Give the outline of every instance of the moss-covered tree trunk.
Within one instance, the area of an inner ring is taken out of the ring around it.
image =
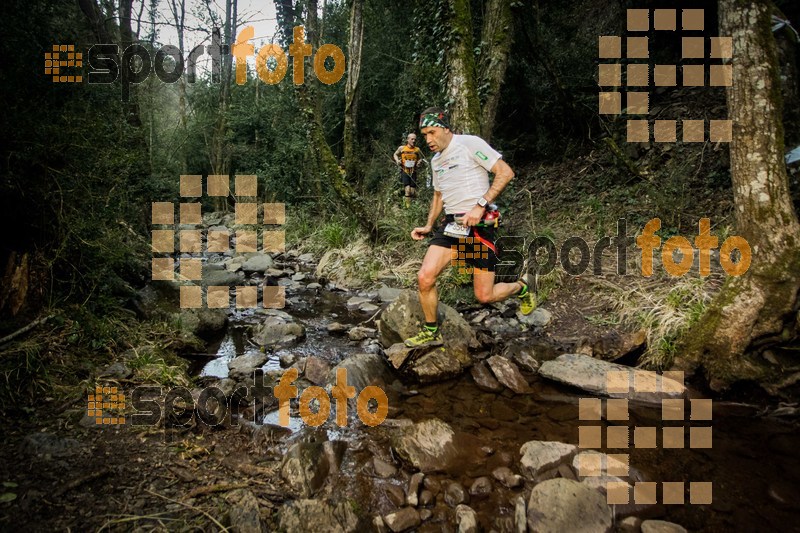
[[[450,108],[451,122],[454,130],[460,133],[479,134],[481,130],[481,111],[476,85],[476,70],[474,56],[474,48],[472,34],[472,18],[469,0],[448,0],[450,15],[452,41],[446,51],[448,69],[447,84],[447,95]]]
[[[358,114],[359,81],[361,65],[361,55],[363,39],[363,0],[352,0],[350,22],[350,27],[348,51],[349,55],[345,93],[344,144],[344,164],[347,174],[353,182],[359,182],[361,174],[355,155],[355,138]]]
[[[365,201],[359,196],[341,172],[331,149],[325,137],[320,108],[316,92],[313,87],[313,73],[311,68],[304,68],[305,77],[304,83],[296,86],[295,93],[304,121],[307,126],[310,146],[313,156],[317,162],[323,183],[329,184],[344,203],[346,208],[365,230],[375,239],[376,229]],[[293,34],[294,9],[289,1],[275,2],[284,39],[288,42]],[[318,35],[317,0],[308,0],[306,23],[310,40],[314,41],[314,36]]]
[[[481,135],[487,142],[491,140],[501,93],[501,88],[505,75],[513,34],[513,24],[510,0],[489,0],[486,5],[486,9],[482,33],[482,39],[484,46],[481,56],[480,68],[481,76],[481,85],[486,87],[482,109]]]
[[[765,360],[759,354],[766,346],[796,338],[798,323],[798,292],[800,286],[800,226],[791,202],[785,165],[780,90],[775,42],[770,29],[770,3],[766,0],[719,0],[720,34],[733,37],[733,82],[727,93],[729,117],[733,122],[733,136],[730,149],[737,232],[748,241],[753,253],[750,269],[742,276],[729,278],[708,310],[687,336],[684,359],[678,365],[691,368],[703,367],[714,388],[719,389],[739,380],[752,379],[763,383],[782,378],[769,370]]]

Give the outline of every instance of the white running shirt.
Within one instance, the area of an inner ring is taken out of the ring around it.
[[[468,212],[476,205],[479,198],[484,195],[489,188],[488,173],[502,155],[496,151],[485,141],[479,137],[471,135],[454,135],[450,143],[445,150],[434,155],[431,161],[434,191],[441,192],[446,214],[455,214]]]

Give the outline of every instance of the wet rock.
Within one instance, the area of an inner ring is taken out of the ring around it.
[[[297,272],[291,276],[292,281],[298,282],[302,281],[306,279],[306,274],[302,272]]]
[[[21,446],[22,451],[31,455],[42,455],[54,457],[64,457],[69,455],[79,446],[79,442],[74,439],[61,437],[51,433],[42,432],[28,435],[23,439]],[[95,419],[91,418],[92,424],[95,425]]]
[[[637,517],[632,516],[623,519],[617,522],[617,533],[639,533],[641,530],[642,519]]]
[[[399,297],[402,292],[402,289],[392,288],[382,284],[378,291],[378,297],[381,302],[391,302],[395,300]]]
[[[433,478],[431,477],[426,477],[423,483],[424,487],[431,492],[434,497],[439,494],[441,490],[441,483]]]
[[[419,506],[426,507],[432,505],[434,501],[434,494],[429,490],[425,489],[421,491],[419,498]]]
[[[279,355],[279,363],[282,368],[287,368],[291,366],[296,362],[297,358],[296,354],[287,353]]]
[[[394,476],[397,472],[397,468],[393,465],[377,457],[373,457],[373,468],[376,475],[382,478],[388,478]]]
[[[349,326],[336,322],[332,322],[326,326],[326,330],[331,334],[339,334],[348,331]]]
[[[306,288],[310,290],[317,290],[322,288],[322,285],[316,282],[313,282],[306,285]]]
[[[413,507],[419,506],[419,491],[424,479],[424,473],[418,472],[411,476],[406,493],[406,504]]]
[[[412,351],[411,356],[411,363],[406,365],[404,373],[423,383],[430,383],[442,381],[459,375],[473,363],[466,352],[457,353],[451,352],[444,346],[431,348],[416,349],[423,352],[422,355],[416,356],[416,352]]]
[[[267,316],[264,321],[253,330],[252,340],[261,346],[268,346],[289,347],[296,343],[301,339],[305,337],[305,329],[302,325],[292,322],[288,322],[277,316]]]
[[[556,474],[559,465],[568,461],[572,458],[577,449],[574,445],[552,441],[529,441],[522,445],[520,450],[522,471],[527,479],[536,482],[548,479],[552,477]]]
[[[488,364],[498,381],[518,394],[532,393],[532,390],[514,363],[501,356],[492,356],[487,361]]]
[[[262,530],[260,520],[260,516],[258,502],[255,496],[251,491],[243,489],[237,489],[227,494],[225,498],[231,507],[228,513],[232,530],[241,533],[260,533]]]
[[[236,388],[236,381],[230,378],[223,378],[215,383],[214,387],[215,386],[220,389],[226,398],[229,398],[234,392]]]
[[[641,533],[687,533],[687,530],[680,525],[670,522],[658,520],[645,520],[641,525]]]
[[[588,533],[606,533],[611,531],[612,523],[612,515],[610,507],[606,504],[605,497],[598,492],[575,481],[558,478],[544,481],[536,485],[531,492],[528,502],[527,515],[527,524],[531,532],[581,531]]]
[[[398,533],[418,526],[421,522],[418,512],[414,508],[406,507],[384,516],[384,521],[391,531]]]
[[[334,533],[353,533],[357,530],[358,518],[355,514],[349,502],[342,502],[334,506],[320,500],[303,499],[299,500],[291,500],[284,504],[278,512],[278,529],[290,533],[305,533],[309,531],[322,531]]]
[[[384,492],[389,500],[397,507],[401,507],[405,502],[405,494],[402,488],[398,486],[394,485],[385,485],[383,488]]]
[[[288,450],[281,467],[281,476],[294,493],[302,497],[310,497],[323,486],[329,473],[337,471],[346,447],[345,441],[334,441],[330,442],[297,442]]]
[[[274,266],[274,262],[272,258],[269,254],[262,253],[258,253],[249,257],[248,257],[242,265],[242,270],[245,272],[257,272],[262,273]]]
[[[424,509],[419,511],[419,515],[422,522],[429,520],[433,515],[433,512],[428,509]]]
[[[461,504],[456,507],[456,522],[458,526],[458,533],[478,533],[479,530],[476,512],[473,509],[466,505]]]
[[[374,328],[365,327],[361,326],[356,326],[348,331],[348,338],[353,341],[360,341],[372,337],[376,334],[377,330]]]
[[[267,362],[267,355],[263,353],[256,352],[237,357],[228,362],[229,377],[235,380],[239,380],[253,376],[254,371],[261,368]]]
[[[466,491],[460,483],[456,482],[450,482],[445,489],[444,498],[445,502],[451,507],[455,508],[455,507],[468,501],[468,496]]]
[[[246,259],[242,256],[238,256],[225,260],[222,264],[225,270],[229,272],[237,272],[242,269],[242,265],[243,265]]]
[[[444,343],[444,349],[433,350],[430,362],[426,365],[427,354],[419,358],[420,370],[413,372],[429,380],[446,379],[461,372],[471,364],[469,353],[470,347],[479,347],[475,333],[456,310],[440,302],[438,310],[438,316]],[[417,334],[424,318],[416,291],[402,291],[399,297],[386,308],[381,315],[379,324],[380,340],[385,348]]]
[[[126,379],[132,375],[132,370],[123,363],[119,362],[115,362],[105,368],[99,375],[99,377],[114,379]]]
[[[635,332],[622,333],[615,331],[610,331],[592,343],[592,352],[593,356],[607,361],[617,359],[626,355],[636,350],[643,348],[647,340],[647,335],[646,330],[642,329]]]
[[[476,386],[482,390],[493,392],[498,392],[504,388],[494,376],[494,375],[489,369],[485,362],[481,361],[473,366],[470,371]]]
[[[540,367],[540,363],[534,356],[534,352],[532,348],[524,348],[519,350],[514,351],[512,355],[512,359],[518,366],[527,371],[532,373],[536,373]]]
[[[523,476],[514,473],[511,469],[505,466],[496,467],[492,472],[492,476],[503,485],[509,488],[516,488],[522,486],[524,482]]]
[[[566,384],[600,395],[630,399],[648,403],[660,403],[662,398],[681,398],[685,396],[686,390],[683,384],[671,379],[664,378],[654,372],[642,370],[603,361],[585,355],[575,354],[560,355],[556,360],[546,362],[540,367],[539,374],[549,379]],[[607,389],[607,376],[609,372],[623,372],[628,378],[628,392],[614,392]],[[661,392],[642,392],[648,389]],[[632,386],[636,379],[637,387]]]
[[[444,469],[449,465],[457,461],[459,453],[454,442],[455,433],[449,425],[442,421],[434,418],[413,425],[407,428],[403,429],[401,433],[393,438],[393,446],[401,458],[421,472],[431,472]]]
[[[315,385],[323,385],[326,381],[331,368],[331,366],[327,361],[315,356],[309,356],[305,362],[304,376]]]
[[[602,475],[598,476],[593,476],[585,477],[581,482],[581,483],[598,491],[602,494],[606,496],[609,483],[625,483],[628,487],[628,492],[630,495],[633,491],[633,488],[624,480],[615,476]]]
[[[269,268],[264,272],[266,276],[267,276],[275,278],[280,278],[284,277],[288,275],[288,272],[284,270],[275,268]]]
[[[371,303],[367,303],[360,306],[359,307],[359,311],[370,314],[376,313],[379,309],[380,308],[376,305]]]
[[[537,308],[527,316],[519,312],[516,315],[518,320],[525,325],[533,327],[543,327],[549,324],[552,319],[552,315],[548,310],[541,308]]]
[[[348,386],[355,387],[357,394],[368,386],[373,385],[384,387],[387,383],[391,383],[395,379],[392,375],[384,357],[380,354],[366,353],[358,353],[350,356],[331,369],[328,375],[327,383],[333,386],[336,386],[337,372],[340,368],[346,370],[347,382]]]
[[[475,324],[479,324],[483,322],[490,314],[491,313],[487,310],[483,310],[475,314],[470,321],[470,323]]]
[[[360,308],[364,305],[372,303],[369,298],[357,296],[349,298],[346,304],[348,310],[352,311],[361,309]]]
[[[493,488],[491,481],[488,477],[484,476],[478,478],[474,481],[470,487],[469,492],[470,496],[481,498],[489,495]]]
[[[300,254],[297,258],[298,261],[304,263],[309,263],[314,262],[314,258],[313,254],[309,253]]]

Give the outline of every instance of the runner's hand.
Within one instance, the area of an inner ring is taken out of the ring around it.
[[[480,222],[483,217],[485,210],[481,207],[476,205],[476,206],[458,220],[461,225],[469,227],[474,226]]]
[[[416,240],[420,240],[424,239],[424,236],[432,231],[432,226],[425,226],[423,227],[417,227],[412,230],[411,235],[412,239]]]

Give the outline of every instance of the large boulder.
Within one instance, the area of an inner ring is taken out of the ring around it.
[[[415,291],[406,290],[401,292],[395,301],[391,303],[381,315],[379,324],[380,338],[384,348],[401,341],[418,333],[424,320],[422,309]],[[475,333],[469,325],[457,311],[443,303],[439,303],[438,312],[438,317],[445,345],[448,351],[456,350],[466,353],[469,348],[479,346]]]
[[[561,464],[568,464],[577,451],[575,445],[553,441],[530,441],[523,444],[520,450],[521,458],[521,469],[523,473],[529,480],[537,482],[554,477]]]
[[[212,309],[205,308],[201,309],[185,309],[176,314],[179,319],[183,331],[205,339],[211,338],[223,331],[228,324],[227,314],[224,309]]]
[[[400,458],[415,469],[425,473],[440,471],[451,471],[461,468],[468,468],[483,463],[484,459],[480,451],[480,441],[471,435],[454,431],[451,426],[439,419],[433,418],[398,429],[392,439],[392,445]]]
[[[559,478],[542,482],[535,486],[531,492],[528,504],[527,514],[528,530],[535,533],[558,533],[568,531],[580,531],[586,533],[609,533],[612,528],[612,512],[606,502],[606,498],[599,492],[577,481]]]
[[[425,354],[414,358],[413,364],[409,365],[408,372],[426,382],[447,379],[462,372],[472,364],[469,354],[469,349],[479,347],[475,332],[456,310],[440,302],[438,309],[438,317],[444,342],[443,346],[429,351]],[[424,320],[422,309],[415,291],[405,290],[382,312],[379,324],[380,340],[384,347],[389,347],[417,334]]]
[[[262,273],[274,266],[274,262],[271,256],[265,253],[258,253],[247,258],[242,264],[241,269],[245,272],[257,272]]]
[[[281,476],[294,493],[302,497],[310,497],[322,488],[329,474],[338,471],[346,446],[345,441],[327,441],[323,442],[297,442],[287,452],[281,467]]]
[[[337,374],[339,369],[346,369],[347,385],[355,388],[358,395],[365,387],[372,385],[383,387],[392,382],[394,378],[385,360],[381,355],[372,353],[359,353],[346,358],[328,372],[327,385],[336,386]]]
[[[543,363],[539,370],[539,375],[599,395],[620,398],[627,398],[638,402],[660,404],[663,398],[685,398],[686,388],[682,383],[652,372],[603,361],[581,354],[564,354],[554,360]]]
[[[288,321],[280,316],[267,316],[262,323],[254,328],[252,337],[253,341],[261,346],[278,347],[288,347],[293,345],[305,336],[305,330],[302,325]]]

